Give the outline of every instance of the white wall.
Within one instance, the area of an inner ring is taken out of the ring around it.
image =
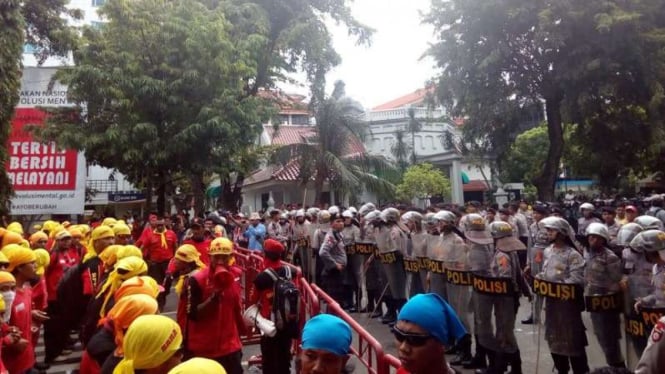
[[[474,164],[469,164],[462,161],[461,169],[469,178],[471,180],[479,180],[484,181],[483,173],[482,175],[479,167]],[[481,167],[483,172],[484,172],[486,177],[491,181],[491,171],[489,165],[482,165]]]

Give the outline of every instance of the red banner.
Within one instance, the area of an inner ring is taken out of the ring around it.
[[[53,191],[66,190],[74,190],[76,186],[77,160],[77,150],[60,150],[53,142],[47,143],[41,143],[33,139],[32,135],[25,130],[26,125],[43,125],[47,113],[35,108],[17,108],[12,123],[12,128],[8,142],[9,158],[6,167],[9,177],[16,191],[22,191],[49,190]]]

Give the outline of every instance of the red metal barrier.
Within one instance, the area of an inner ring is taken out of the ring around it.
[[[392,355],[388,354],[387,353],[384,357],[385,360],[388,365],[392,368],[397,369],[401,367],[401,363],[399,359]]]
[[[326,312],[337,316],[347,322],[352,329],[358,336],[358,343],[357,348],[351,346],[351,351],[366,368],[368,373],[377,374],[389,374],[390,368],[385,358],[385,354],[382,345],[354,319],[346,313],[338,303],[316,285],[311,285],[311,287],[320,300],[327,304],[327,308]]]

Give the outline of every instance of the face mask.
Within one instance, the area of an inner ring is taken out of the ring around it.
[[[5,291],[1,293],[5,302],[5,308],[6,306],[5,312],[3,318],[5,322],[9,322],[11,315],[12,305],[14,301],[16,293],[15,291]]]

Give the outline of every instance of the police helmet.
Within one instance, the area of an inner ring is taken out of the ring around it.
[[[332,215],[336,215],[340,214],[340,210],[338,206],[334,205],[328,208],[328,212]]]
[[[403,214],[401,218],[403,222],[418,222],[418,223],[422,222],[423,218],[423,217],[419,212],[413,211],[409,211]]]
[[[466,230],[471,231],[485,231],[486,225],[484,218],[480,215],[475,213],[471,213],[464,216],[463,220]]]
[[[490,233],[493,238],[498,239],[513,236],[513,230],[512,226],[508,223],[504,221],[495,221],[490,224]]]
[[[624,247],[628,247],[633,239],[641,232],[644,230],[638,223],[631,222],[624,225],[622,225],[617,234],[617,238],[616,239],[617,245]]]
[[[294,216],[297,218],[301,217],[305,217],[305,211],[302,209],[300,209],[296,211]]]
[[[663,222],[656,217],[645,215],[643,215],[636,218],[633,222],[641,226],[643,230],[648,230],[652,229],[657,230],[664,230]]]
[[[589,224],[586,230],[585,234],[586,236],[593,235],[599,236],[603,238],[609,243],[610,239],[609,231],[606,225],[596,222],[594,222]]]
[[[544,228],[554,230],[564,235],[568,237],[571,231],[570,226],[566,220],[562,218],[554,216],[550,216],[545,218],[539,222]]]
[[[329,211],[325,210],[322,210],[318,212],[318,220],[322,223],[329,223],[331,219],[331,215]]]
[[[441,222],[452,225],[455,225],[457,218],[457,216],[453,213],[449,211],[445,210],[441,210],[435,214],[434,218]]]
[[[372,203],[367,203],[360,207],[360,208],[358,212],[360,215],[364,217],[365,216],[369,213],[376,210],[376,208],[374,204]]]
[[[364,217],[364,219],[368,222],[374,222],[381,219],[379,210],[373,210],[375,211],[368,212]]]
[[[646,230],[636,235],[634,239],[631,241],[630,246],[633,249],[639,252],[647,252],[645,253],[659,252],[661,259],[665,253],[665,232],[658,230]]]
[[[425,214],[424,218],[427,225],[434,225],[438,224],[439,220],[435,218],[435,213],[431,212],[429,212]]]
[[[342,217],[345,218],[353,218],[353,213],[349,210],[348,209],[346,210],[342,213]]]
[[[580,205],[579,210],[579,211],[588,210],[595,210],[595,208],[593,204],[589,203],[584,203]]]
[[[383,210],[380,214],[381,219],[385,222],[396,222],[399,220],[400,216],[400,211],[395,208],[390,207]]]

